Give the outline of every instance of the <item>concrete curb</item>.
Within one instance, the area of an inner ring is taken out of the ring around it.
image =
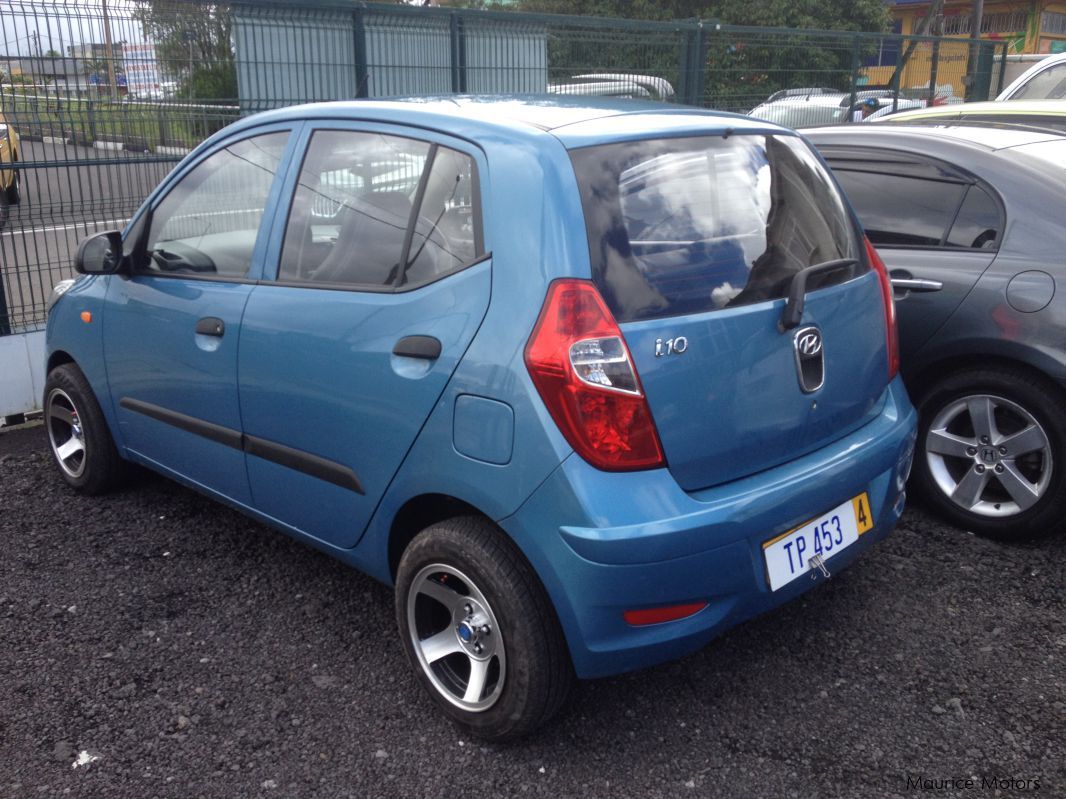
[[[193,148],[167,145],[152,146],[142,141],[134,142],[97,140],[92,142],[82,140],[78,141],[69,136],[42,135],[30,133],[20,135],[20,140],[56,145],[90,146],[95,149],[111,151],[124,151],[174,156],[186,156]]]

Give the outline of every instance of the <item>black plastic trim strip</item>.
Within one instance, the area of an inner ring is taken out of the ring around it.
[[[132,398],[123,397],[119,404],[124,408],[223,445],[304,473],[364,496],[365,491],[356,473],[346,466],[300,450],[253,436],[244,435],[238,431]]]
[[[243,449],[242,436],[240,432],[149,403],[127,397],[123,397],[118,404],[122,407],[231,448],[239,450]]]
[[[350,468],[324,458],[290,447],[253,436],[244,435],[244,450],[247,454],[256,456],[304,473],[362,495],[366,494],[357,476]]]

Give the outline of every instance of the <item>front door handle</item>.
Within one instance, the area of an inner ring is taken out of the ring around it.
[[[395,345],[392,352],[395,356],[428,360],[434,360],[440,357],[442,349],[441,342],[434,337],[421,335],[412,335],[400,339]]]
[[[221,319],[214,317],[207,317],[198,320],[195,330],[196,334],[221,338],[224,334],[225,330],[225,324]]]

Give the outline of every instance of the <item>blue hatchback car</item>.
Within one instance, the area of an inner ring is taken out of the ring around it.
[[[48,320],[45,419],[55,459],[65,481],[86,494],[115,486],[127,461],[147,466],[293,535],[395,587],[398,635],[421,682],[445,713],[475,734],[498,740],[524,735],[557,712],[574,681],[652,665],[695,650],[732,625],[786,602],[843,568],[890,531],[902,511],[916,417],[899,379],[894,311],[888,277],[824,163],[795,132],[744,117],[643,103],[535,98],[451,98],[416,101],[316,104],[260,114],[227,127],[191,153],[153,193],[124,231],[84,240],[77,255],[78,280],[57,287]]]

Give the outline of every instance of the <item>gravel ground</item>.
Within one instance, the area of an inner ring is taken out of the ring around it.
[[[739,627],[684,661],[618,678],[582,683],[564,717],[537,737],[517,745],[489,746],[466,739],[421,695],[394,634],[390,590],[318,553],[168,481],[146,474],[129,490],[100,499],[83,499],[66,488],[46,457],[41,427],[0,435],[0,796],[179,797],[561,796],[907,797],[921,794],[1066,797],[1066,630],[1063,607],[1066,535],[1032,546],[1008,547],[977,539],[910,508],[897,532],[860,563],[782,610]],[[948,789],[922,789],[907,779],[952,780]]]

